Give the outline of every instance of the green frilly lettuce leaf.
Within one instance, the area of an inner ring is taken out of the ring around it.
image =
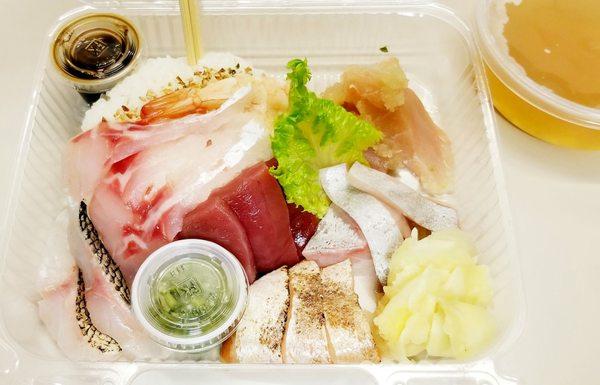
[[[286,77],[290,80],[289,103],[289,111],[276,119],[272,144],[272,149],[279,166],[270,170],[277,179],[283,188],[288,202],[293,203],[320,217],[324,216],[330,203],[319,181],[319,169],[343,163],[351,164],[357,161],[365,163],[363,151],[381,140],[383,134],[367,121],[362,120],[330,100],[319,98],[315,93],[308,90],[306,86],[311,76],[306,60],[295,59],[286,64],[290,71]]]

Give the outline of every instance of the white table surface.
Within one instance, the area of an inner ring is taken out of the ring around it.
[[[519,251],[527,306],[526,326],[521,337],[512,349],[499,362],[499,372],[519,378],[521,383],[529,385],[576,385],[599,384],[600,336],[600,184],[600,152],[585,152],[558,148],[539,141],[519,131],[497,115],[500,151]],[[14,170],[16,150],[29,105],[34,80],[33,75],[42,47],[43,38],[54,21],[64,12],[81,4],[75,0],[0,0],[0,219],[4,215],[11,176]]]

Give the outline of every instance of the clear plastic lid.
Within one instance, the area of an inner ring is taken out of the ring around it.
[[[500,0],[484,0],[479,3],[476,16],[477,30],[479,45],[486,63],[492,72],[512,91],[537,108],[560,119],[585,127],[600,129],[600,107],[584,105],[563,96],[549,88],[532,79],[518,62],[510,55],[507,41],[504,31],[509,18],[507,11],[507,6],[515,7],[523,5],[527,0],[522,1]],[[552,38],[569,32],[562,30],[558,21],[571,17],[558,3],[538,2],[545,9],[556,7],[557,21],[548,16],[547,25],[557,26],[557,35],[548,36],[548,48],[543,50],[550,56],[553,47],[560,43]],[[534,36],[526,36],[520,35],[519,39],[540,39],[541,31],[536,31],[534,21],[530,19],[532,33],[538,34]],[[560,77],[560,72],[549,73],[547,77]],[[568,79],[552,79],[564,83]],[[536,17],[543,17],[539,10]],[[585,63],[571,63],[585,66]],[[573,5],[576,10],[577,5],[575,1]],[[595,7],[600,7],[600,3],[596,3]],[[522,62],[530,58],[523,58]],[[539,23],[544,23],[542,18]]]
[[[203,240],[190,239],[173,242],[162,247],[150,255],[139,269],[132,286],[132,307],[137,318],[153,339],[162,345],[174,350],[191,352],[207,350],[221,343],[233,333],[243,314],[246,304],[248,283],[244,270],[234,255],[215,243]]]
[[[60,75],[74,85],[79,92],[88,93],[99,93],[108,90],[132,71],[141,56],[142,48],[142,38],[137,28],[132,21],[123,16],[111,13],[87,13],[80,16],[67,20],[61,27],[54,36],[51,51],[51,58],[55,68]]]

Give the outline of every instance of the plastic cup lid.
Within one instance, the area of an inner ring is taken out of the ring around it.
[[[143,327],[156,342],[168,348],[179,351],[194,352],[207,350],[221,343],[231,335],[240,321],[246,306],[248,286],[248,281],[242,266],[233,254],[215,243],[203,240],[190,239],[172,242],[158,249],[147,258],[138,271],[132,285],[132,306],[134,314]]]

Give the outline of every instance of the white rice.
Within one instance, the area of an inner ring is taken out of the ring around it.
[[[234,68],[239,64],[241,68],[252,67],[248,62],[230,53],[211,52],[206,54],[195,66],[190,66],[185,58],[181,57],[176,58],[168,57],[150,58],[140,63],[134,72],[120,82],[104,96],[92,105],[85,115],[80,128],[84,131],[90,129],[99,123],[103,118],[108,121],[116,121],[115,113],[124,105],[131,110],[139,110],[145,103],[148,94],[159,96],[165,93],[165,90],[174,89],[180,82],[189,83],[196,71],[200,71],[206,68],[218,69],[223,68]]]

